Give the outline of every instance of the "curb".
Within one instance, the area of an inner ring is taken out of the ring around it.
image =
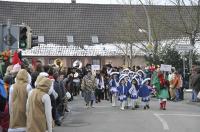
[[[192,89],[184,89],[184,92],[188,93],[192,93]]]

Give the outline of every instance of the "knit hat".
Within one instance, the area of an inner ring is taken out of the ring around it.
[[[128,71],[129,72],[131,71],[127,68],[125,68],[122,72]]]
[[[147,81],[151,80],[151,78],[147,78],[142,81],[142,85],[146,83]]]
[[[120,81],[126,77],[128,77],[128,75],[126,74],[122,74],[119,78],[119,82],[122,82]]]
[[[15,64],[10,72],[11,73],[15,73],[19,72],[20,69],[21,71],[21,66],[18,62],[17,64]]]
[[[145,74],[142,70],[138,70],[137,73],[139,76],[141,72],[142,73],[144,77],[145,75]]]
[[[138,84],[139,84],[139,80],[135,77],[137,76],[134,76],[131,81],[131,83],[132,83],[134,79],[137,83]]]
[[[41,76],[48,77],[49,75],[49,74],[45,72],[42,72],[38,75]]]
[[[45,77],[43,77],[39,82],[37,88],[46,93],[48,93],[51,87],[52,83],[53,82],[49,79]]]
[[[28,83],[28,73],[25,69],[21,69],[17,74],[16,78],[16,82],[21,81]]]
[[[121,82],[126,76],[127,75],[123,74],[119,77],[119,82]]]
[[[129,77],[128,74],[122,74],[120,75],[125,77],[123,78],[128,77]]]
[[[15,51],[12,58],[12,64],[14,65],[18,63],[21,64],[21,61],[18,55],[17,51]]]
[[[44,76],[39,75],[36,80],[35,83],[35,87],[37,87],[38,83],[44,78],[46,77]]]
[[[119,72],[111,72],[110,76],[111,74],[111,76],[114,75],[119,75]]]
[[[135,75],[135,72],[131,71],[129,71],[129,76],[131,74]]]

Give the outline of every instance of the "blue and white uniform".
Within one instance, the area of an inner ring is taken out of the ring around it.
[[[110,91],[112,98],[112,105],[113,107],[116,106],[117,102],[117,94],[118,92],[117,87],[119,86],[119,82],[118,75],[119,77],[119,72],[112,72],[111,74],[112,78],[109,83],[110,87]],[[114,77],[115,76],[117,77]]]
[[[150,80],[150,78],[146,78],[142,83],[142,84],[139,89],[138,94],[139,97],[141,97],[141,100],[144,104],[145,109],[147,108],[145,107],[149,105],[150,98],[151,90],[148,85],[145,84],[146,82]]]
[[[132,85],[130,89],[129,88],[130,102],[129,106],[131,106],[133,110],[134,107],[135,109],[136,103],[136,102],[138,99],[138,80],[135,78],[133,78],[131,82],[132,82]],[[133,81],[136,81],[136,83],[133,83]]]
[[[118,84],[119,86],[118,79],[111,79],[110,82],[110,91],[113,95],[114,94],[118,92],[117,90]]]
[[[129,81],[131,82],[136,73],[132,71],[129,71]]]
[[[145,79],[146,77],[146,75],[142,70],[138,70],[137,73],[138,77],[137,75],[137,78],[140,84],[140,86]]]
[[[127,86],[125,85],[119,85],[117,89],[118,89],[118,95],[119,97],[118,98],[120,102],[127,101],[128,95],[128,91],[129,91]]]
[[[120,109],[123,110],[124,110],[124,108],[126,104],[128,96],[128,88],[125,84],[125,82],[124,77],[125,79],[125,75],[121,75],[119,79],[119,86],[117,87],[118,93],[118,99],[120,102],[120,107],[121,105]],[[122,82],[123,80],[124,82],[123,84]]]

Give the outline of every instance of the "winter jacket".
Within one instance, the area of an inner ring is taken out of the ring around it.
[[[28,72],[25,70],[23,69],[19,71],[16,77],[16,83],[11,86],[9,96],[9,100],[10,118],[10,126],[9,131],[17,131],[19,128],[22,131],[26,130],[26,102],[28,97],[28,93],[31,89],[27,86],[29,86],[28,83],[29,82],[28,77]]]
[[[127,100],[127,99],[129,92],[129,88],[125,85],[121,85],[121,84],[117,87],[118,95],[120,97],[118,97],[120,101],[122,101]]]
[[[192,89],[193,89],[198,93],[200,90],[200,73],[193,75],[192,79],[191,80],[191,85]]]
[[[62,86],[60,82],[56,80],[55,79],[53,86],[54,84],[53,88],[54,86],[54,89],[58,95],[58,98],[56,100],[56,105],[59,105],[61,103],[62,97],[62,87],[60,86]]]
[[[141,97],[146,97],[150,96],[151,90],[152,89],[148,89],[150,88],[146,85],[144,83],[139,89],[138,96]]]
[[[97,83],[95,77],[93,76],[89,77],[87,74],[86,76],[84,76],[82,81],[81,88],[83,90],[90,91],[90,92],[94,91],[97,87]]]
[[[178,89],[182,87],[182,84],[181,75],[177,74],[173,77],[175,78],[172,80],[172,88],[177,88]]]
[[[46,132],[44,131],[52,132],[52,124],[51,107],[51,103],[50,98],[48,94],[51,86],[52,85],[52,81],[50,79],[46,78],[41,78],[37,85],[37,88],[31,91],[28,98],[27,105],[27,132]]]
[[[3,112],[5,108],[7,98],[7,94],[5,88],[4,89],[4,84],[3,80],[0,79],[0,112]]]

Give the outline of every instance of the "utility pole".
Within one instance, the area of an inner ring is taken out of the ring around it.
[[[193,50],[190,50],[189,53],[189,68],[191,71],[193,63],[192,57],[193,59]],[[190,43],[193,47],[195,45],[195,41],[194,30],[190,36]]]
[[[185,71],[186,66],[185,65],[185,52],[182,53],[183,66],[183,78],[185,79],[186,72]]]
[[[7,21],[7,38],[6,43],[8,46],[10,50],[10,47],[12,44],[11,40],[12,42],[11,38],[12,40],[11,35],[11,22],[9,18]]]
[[[196,41],[199,41],[195,39],[200,36],[196,36],[199,34],[200,30],[200,8],[199,10],[200,6],[200,0],[198,0],[197,11],[197,20],[196,27],[191,33],[189,37],[190,41],[190,43],[193,47],[194,46]],[[193,50],[190,50],[189,55],[189,69],[191,70],[192,69],[193,61],[192,59],[193,55]]]
[[[133,62],[132,64],[133,55],[133,44],[130,44],[130,65],[131,69],[132,67]]]
[[[145,14],[147,18],[148,34],[149,43],[153,42],[154,41],[150,39],[153,38],[151,36],[151,24],[149,15],[147,10],[145,6],[142,1],[143,0],[139,0],[145,12]]]

